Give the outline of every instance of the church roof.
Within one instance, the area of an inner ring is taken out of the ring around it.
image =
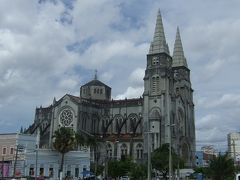
[[[180,35],[179,28],[177,28],[176,39],[175,38],[174,48],[172,60],[173,60],[172,63],[172,67],[178,67],[183,66],[187,68],[188,67],[186,59],[184,55],[183,47],[182,44]]]
[[[93,80],[83,85],[84,86],[104,86],[111,89],[111,88],[102,82],[96,79]]]
[[[164,31],[160,10],[159,9],[156,22],[155,31],[154,35],[153,40],[151,43],[149,51],[149,54],[162,53],[164,53],[169,54],[169,50],[168,45],[166,42]]]

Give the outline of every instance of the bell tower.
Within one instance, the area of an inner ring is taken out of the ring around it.
[[[145,153],[147,148],[146,147],[151,146],[151,151],[161,146],[161,144],[168,143],[169,141],[168,137],[169,131],[169,127],[166,126],[170,124],[171,99],[171,95],[173,92],[173,85],[172,62],[172,58],[170,55],[168,45],[166,42],[162,20],[161,14],[159,9],[157,16],[156,25],[153,40],[150,46],[149,52],[147,55],[147,66],[145,71],[144,82],[144,91],[143,95],[144,101],[144,112],[143,114],[144,118],[145,136],[144,134],[145,149]],[[150,140],[148,143],[148,133],[150,133]]]
[[[194,162],[195,142],[195,128],[194,111],[193,94],[193,90],[191,86],[190,75],[190,70],[188,67],[186,58],[185,58],[181,39],[180,34],[179,28],[177,28],[176,38],[175,40],[173,54],[172,70],[174,74],[174,87],[176,103],[175,108],[175,123],[177,127],[177,142],[178,146],[177,148],[181,157],[183,158],[187,166],[193,166],[192,162]]]

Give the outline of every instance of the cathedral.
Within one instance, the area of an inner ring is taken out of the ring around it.
[[[94,153],[96,160],[100,163],[107,159],[119,159],[124,156],[131,156],[135,162],[145,162],[148,149],[152,151],[166,143],[170,143],[177,154],[183,158],[187,167],[191,167],[194,165],[195,149],[195,124],[194,113],[193,92],[190,79],[190,73],[184,53],[179,30],[177,29],[173,53],[171,56],[165,37],[161,14],[159,10],[157,17],[155,31],[146,60],[147,61],[144,79],[144,91],[141,97],[130,99],[115,100],[111,98],[111,87],[98,80],[97,76],[91,81],[80,87],[79,97],[68,94],[57,100],[54,98],[52,104],[47,107],[42,107],[36,108],[34,123],[27,129],[27,133],[34,134],[40,129],[40,148],[52,148],[52,137],[54,132],[60,127],[67,127],[71,128],[75,131],[83,132],[95,137],[100,144]]]

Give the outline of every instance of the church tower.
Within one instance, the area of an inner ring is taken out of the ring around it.
[[[191,86],[190,75],[190,71],[188,67],[186,58],[185,58],[182,44],[180,34],[179,28],[177,28],[176,38],[174,46],[173,57],[172,69],[174,74],[174,78],[175,104],[174,108],[175,114],[175,123],[177,127],[176,136],[177,134],[176,143],[179,145],[176,148],[183,159],[184,159],[188,166],[193,166],[189,162],[194,162],[195,142],[195,130],[194,111],[193,94],[193,90]]]
[[[166,40],[160,11],[158,11],[156,25],[153,40],[150,46],[149,52],[147,55],[147,65],[144,78],[144,91],[143,95],[144,101],[143,107],[144,129],[144,149],[146,154],[148,147],[153,151],[162,145],[171,142],[171,146],[175,151],[178,154],[184,159],[185,165],[191,167],[194,161],[195,143],[194,107],[190,77],[190,73],[184,53],[179,30],[178,27],[174,47],[173,55],[171,58]]]
[[[144,91],[143,95],[144,99],[144,105],[143,110],[145,133],[144,137],[145,147],[145,153],[147,146],[151,146],[152,151],[160,146],[165,143],[169,143],[169,130],[171,111],[171,98],[173,91],[173,74],[171,73],[172,65],[172,59],[170,55],[168,45],[166,42],[160,9],[158,12],[154,36],[150,46],[149,52],[147,55],[147,66],[145,71],[144,82]],[[147,141],[147,134],[150,133],[150,142]]]

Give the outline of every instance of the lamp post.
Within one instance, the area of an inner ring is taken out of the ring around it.
[[[171,127],[175,126],[175,124],[171,124],[167,126],[169,126],[169,180],[173,179],[172,178],[172,159],[171,146],[172,148],[171,141]]]
[[[35,173],[35,180],[37,180],[37,176],[38,166],[37,168],[38,162],[38,144],[35,145],[36,149],[35,148],[36,153],[35,166],[36,166]]]
[[[150,134],[154,132],[148,131],[144,133],[147,134],[147,180],[151,180],[151,149],[150,138]]]
[[[146,179],[151,180],[151,148],[149,143],[150,141],[150,132],[148,132],[147,135],[148,141],[147,146],[148,144],[148,178]]]

